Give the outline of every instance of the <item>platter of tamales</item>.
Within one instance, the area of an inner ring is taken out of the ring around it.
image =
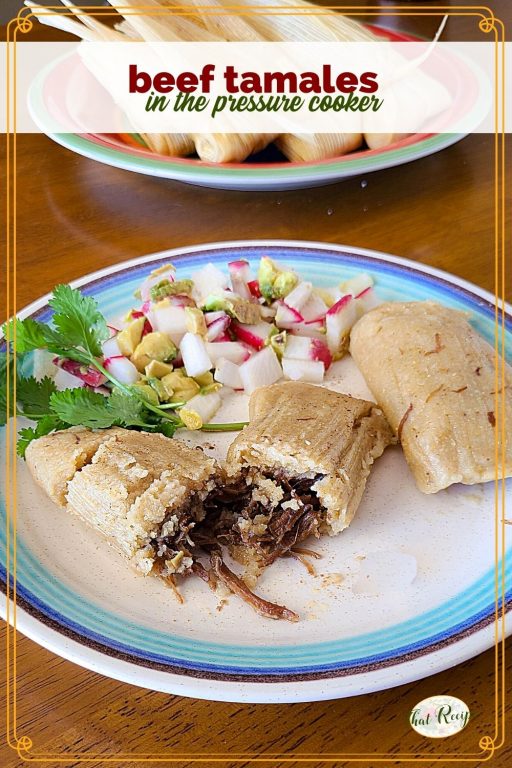
[[[60,287],[19,313],[17,323],[4,328],[11,349],[16,330],[16,407],[1,434],[0,507],[0,579],[4,614],[12,598],[13,528],[16,524],[16,628],[59,655],[108,676],[155,690],[207,699],[250,702],[292,702],[353,696],[413,681],[460,663],[494,645],[496,608],[508,610],[512,593],[510,505],[512,501],[512,326],[509,306],[497,315],[493,296],[453,275],[387,254],[350,247],[291,241],[249,241],[188,247],[133,259]],[[11,402],[13,354],[1,345],[0,390],[4,404]]]
[[[51,138],[72,151],[97,161],[127,170],[198,185],[226,189],[273,190],[320,186],[336,182],[341,179],[403,164],[437,152],[463,138],[462,132],[401,134],[360,132],[276,134],[254,133],[193,133],[64,133],[55,131],[55,115],[64,116],[73,97],[76,82],[82,81],[87,71],[78,58],[59,61],[39,74],[33,83],[29,97],[31,115],[39,128]],[[219,15],[205,14],[190,0],[181,4],[171,0],[152,0],[144,5],[155,15],[142,16],[134,2],[110,3],[118,12],[113,26],[111,8],[92,16],[80,11],[68,0],[62,0],[66,12],[49,14],[32,0],[26,0],[26,4],[41,23],[58,28],[87,41],[122,41],[313,42],[319,43],[388,41],[422,42],[417,37],[374,25],[366,24],[333,11],[319,12],[319,7],[305,0],[286,0],[280,5],[294,9],[287,14],[270,13],[270,0],[257,0],[249,4],[257,13],[229,15],[227,0],[211,0],[207,6],[219,11]],[[475,108],[478,90],[478,76],[470,62],[451,55],[442,68],[451,75],[449,88],[439,84],[439,92],[432,105],[433,113],[464,114]],[[69,85],[61,92],[44,99],[53,75]],[[187,15],[157,13],[159,7],[168,9],[188,7]]]

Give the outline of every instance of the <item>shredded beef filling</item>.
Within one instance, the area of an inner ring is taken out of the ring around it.
[[[252,549],[262,566],[268,566],[280,557],[294,554],[294,547],[312,534],[318,537],[322,511],[321,503],[310,487],[323,476],[318,474],[312,478],[302,475],[291,477],[282,470],[267,476],[280,485],[285,495],[275,508],[269,502],[265,504],[252,498],[252,489],[242,477],[238,483],[216,489],[202,502],[193,495],[188,506],[177,513],[169,513],[162,524],[162,534],[150,541],[161,564],[178,559],[178,575],[194,574],[201,578],[214,590],[220,582],[264,616],[268,618],[298,621],[298,615],[285,607],[267,601],[255,594],[222,560],[222,546],[246,546]],[[204,555],[209,555],[209,567],[205,567],[201,560]],[[254,524],[257,517],[263,515],[264,524],[260,526]],[[172,534],[166,533],[166,525],[173,528]],[[174,576],[170,572],[169,577],[175,587]],[[246,519],[249,525],[242,524]]]

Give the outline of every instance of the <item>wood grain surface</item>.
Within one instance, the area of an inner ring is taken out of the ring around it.
[[[320,189],[270,193],[226,192],[197,188],[117,170],[75,155],[38,134],[17,137],[18,213],[18,309],[58,284],[94,270],[164,248],[222,240],[253,238],[287,238],[323,241],[377,249],[442,268],[494,292],[494,137],[476,134],[433,156],[400,167],[355,178]],[[273,768],[300,765],[294,756],[309,757],[309,765],[348,765],[348,756],[364,752],[360,765],[377,766],[371,755],[385,752],[393,766],[403,752],[426,756],[423,765],[448,764],[449,755],[466,755],[467,764],[483,765],[484,759],[476,757],[480,737],[494,733],[495,650],[437,675],[387,691],[331,702],[283,705],[242,705],[196,701],[143,690],[99,676],[61,659],[18,634],[17,645],[17,734],[31,736],[35,752],[68,754],[65,765],[78,765],[77,755],[89,752],[95,759],[88,765],[103,766],[107,755],[125,753],[121,765],[142,766],[141,756],[156,752],[168,755],[202,753],[208,766],[214,753],[226,754],[224,765],[249,766],[249,759],[236,759],[241,752],[261,753]],[[469,704],[472,720],[463,732],[446,740],[426,740],[410,729],[408,718],[413,705],[429,695],[450,693]],[[438,17],[383,17],[379,23],[430,37],[437,28]],[[444,39],[483,40],[474,18],[450,18]],[[486,3],[510,25],[512,7],[509,0]],[[10,768],[23,763],[5,744],[0,749],[0,765]],[[512,761],[512,750],[505,746],[488,761],[503,768]],[[29,39],[68,39],[63,35],[37,26]],[[185,759],[175,764],[184,768],[195,763]],[[289,763],[271,754],[289,754]],[[433,10],[438,3],[423,3]]]

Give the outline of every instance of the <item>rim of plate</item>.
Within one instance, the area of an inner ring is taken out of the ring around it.
[[[259,675],[237,675],[212,672],[202,668],[196,669],[148,662],[93,640],[59,623],[58,614],[53,619],[24,597],[18,597],[16,626],[21,632],[55,653],[86,668],[129,683],[166,692],[214,700],[257,702],[279,702],[310,701],[362,694],[413,681],[448,668],[474,656],[492,646],[495,638],[494,604],[469,620],[465,626],[450,627],[441,639],[429,638],[418,648],[379,661],[368,658],[366,664],[327,669],[320,673],[286,674],[286,670],[274,675],[262,668]],[[75,286],[93,286],[106,277],[166,258],[185,259],[231,249],[260,250],[269,247],[303,251],[306,258],[315,252],[348,257],[353,256],[397,266],[401,271],[432,279],[473,300],[479,299],[482,311],[494,311],[495,299],[490,293],[469,282],[436,268],[426,266],[414,261],[369,249],[310,241],[272,240],[218,242],[161,251],[98,270],[71,282]],[[45,307],[50,294],[46,294],[17,313],[21,317],[32,315]],[[506,303],[505,308],[511,321],[512,307]],[[2,614],[6,612],[5,597],[2,593]],[[505,596],[508,605],[512,599],[512,591]],[[457,601],[462,593],[452,599]],[[480,580],[486,581],[487,573]]]
[[[381,149],[363,150],[343,156],[324,160],[299,163],[286,162],[264,163],[215,164],[188,158],[170,158],[126,144],[119,139],[112,139],[113,134],[73,133],[58,133],[48,129],[48,112],[43,96],[46,79],[49,73],[71,54],[66,54],[42,70],[34,80],[29,90],[28,101],[31,116],[46,135],[57,143],[88,158],[122,169],[192,183],[236,183],[250,188],[255,185],[268,184],[270,190],[273,184],[285,183],[298,184],[319,181],[333,181],[354,175],[395,167],[438,152],[459,141],[467,135],[467,131],[458,133],[420,133],[409,136]],[[390,41],[425,42],[422,38],[375,25],[365,25]],[[480,93],[484,75],[473,62],[458,52],[455,64],[470,71]],[[463,91],[463,98],[468,99],[468,92],[466,87]],[[475,113],[474,99],[469,113]],[[457,72],[459,93],[460,89],[460,73]],[[480,121],[474,118],[475,125]]]

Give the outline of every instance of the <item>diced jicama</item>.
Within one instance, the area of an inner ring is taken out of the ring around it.
[[[321,340],[325,340],[326,337],[325,332],[325,324],[324,320],[313,323],[297,323],[290,326],[287,330],[297,336],[313,338]]]
[[[344,294],[351,294],[356,296],[369,287],[373,286],[374,282],[372,277],[366,273],[360,273],[341,283],[340,288]]]
[[[150,320],[154,330],[168,335],[176,345],[179,345],[183,337],[187,331],[187,316],[184,307],[173,306],[165,300],[156,304],[150,313]]]
[[[328,307],[318,294],[313,291],[307,302],[302,306],[301,313],[306,323],[314,322],[319,320],[323,320],[326,314]]]
[[[198,271],[193,273],[191,276],[193,283],[192,295],[198,306],[202,305],[209,295],[221,293],[228,287],[228,280],[227,276],[211,263],[210,263]]]
[[[381,304],[381,300],[377,296],[373,287],[368,287],[356,296],[357,309],[357,313],[360,317],[367,312]]]
[[[279,380],[282,376],[282,369],[276,354],[271,347],[265,347],[240,366],[239,371],[245,391],[250,394],[259,387],[268,386]]]
[[[302,308],[308,301],[312,293],[313,287],[312,283],[308,282],[300,282],[286,297],[286,306],[295,310],[301,312]]]
[[[278,327],[286,329],[292,328],[295,324],[303,322],[304,318],[300,312],[284,303],[283,301],[276,302],[277,309],[275,317],[275,322]]]
[[[191,377],[198,376],[208,371],[213,367],[204,340],[197,334],[187,332],[183,337],[180,344],[180,350],[187,375]]]
[[[346,345],[347,340],[351,329],[357,318],[356,305],[355,299],[349,294],[341,299],[329,309],[326,315],[326,338],[329,349],[333,355],[340,354]]]
[[[208,355],[215,365],[222,357],[236,364],[242,363],[248,359],[251,354],[245,345],[238,342],[227,341],[225,342],[220,342],[206,343],[206,348]]]
[[[106,359],[103,364],[106,370],[121,383],[128,385],[135,383],[139,378],[140,374],[134,364],[127,358],[121,355],[122,356],[113,356]]]
[[[236,390],[240,390],[243,389],[243,383],[240,375],[239,366],[225,358],[221,358],[217,361],[214,379],[224,385]]]
[[[107,358],[114,356],[121,356],[121,351],[117,339],[117,335],[113,336],[102,344],[102,349],[104,357]]]
[[[283,372],[286,378],[295,381],[301,381],[313,383],[320,383],[323,381],[325,370],[323,362],[310,360],[287,358],[283,358],[282,364],[283,368]]]
[[[225,313],[222,312],[218,313],[214,313],[220,315],[217,319],[210,323],[207,327],[206,340],[210,342],[214,342],[220,337],[224,336],[231,322],[231,318]]]
[[[271,324],[264,322],[254,325],[235,323],[232,324],[231,329],[237,338],[257,350],[259,350],[263,348],[271,330]]]
[[[54,382],[56,387],[59,391],[67,389],[71,389],[83,387],[86,385],[81,379],[65,370],[63,368],[59,368],[54,378]]]
[[[233,291],[243,298],[250,299],[252,295],[247,283],[252,282],[252,277],[249,263],[245,260],[237,260],[228,263],[228,267]]]
[[[218,410],[222,402],[220,395],[216,392],[212,392],[204,395],[198,394],[191,398],[179,411],[179,415],[184,424],[187,428],[192,430],[199,429],[205,424],[209,422]]]
[[[222,310],[218,311],[204,312],[204,317],[207,327],[214,322],[220,318],[226,316],[226,313]]]

